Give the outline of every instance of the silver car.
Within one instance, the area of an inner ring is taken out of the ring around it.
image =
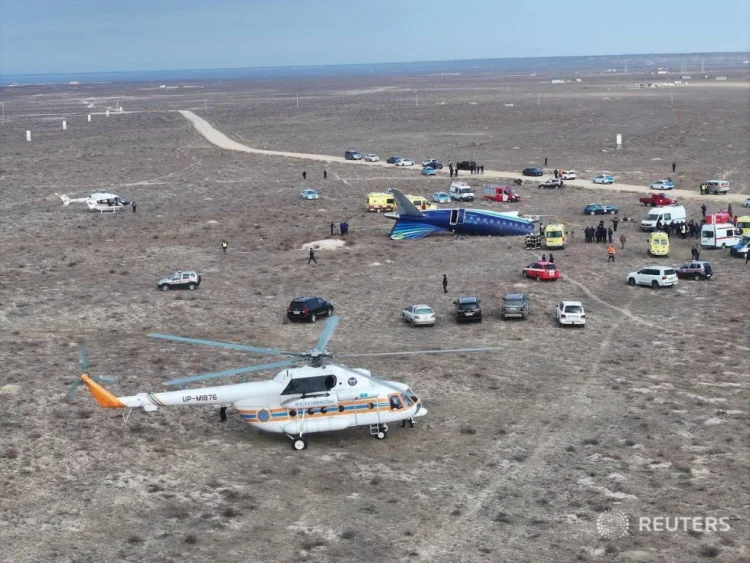
[[[434,326],[436,321],[434,311],[428,305],[420,304],[418,305],[410,305],[403,310],[403,317],[404,321],[409,323],[412,326],[424,325],[425,326]]]
[[[185,289],[194,290],[201,284],[201,274],[195,271],[176,271],[171,273],[157,282],[157,285],[159,289],[164,291],[172,289]]]

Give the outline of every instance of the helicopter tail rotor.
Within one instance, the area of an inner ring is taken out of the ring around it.
[[[119,378],[112,376],[103,376],[101,375],[89,376],[88,370],[89,366],[89,362],[87,352],[83,345],[79,345],[78,354],[79,365],[82,373],[80,378],[71,385],[66,395],[65,400],[69,404],[73,403],[80,387],[85,383],[84,377],[98,384],[105,383],[116,383]]]

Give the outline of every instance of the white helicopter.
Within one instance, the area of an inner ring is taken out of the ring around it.
[[[306,433],[340,430],[356,426],[368,426],[371,435],[381,440],[387,437],[389,423],[425,416],[427,411],[413,391],[404,383],[380,380],[367,370],[350,368],[334,362],[332,358],[496,351],[504,348],[477,348],[368,353],[333,355],[325,348],[340,319],[335,316],[328,319],[322,334],[314,348],[302,354],[245,345],[159,334],[148,334],[152,338],[225,348],[259,354],[292,357],[278,362],[227,370],[167,381],[165,385],[182,387],[189,383],[284,367],[273,380],[155,393],[142,393],[118,398],[98,383],[112,380],[87,374],[88,362],[84,348],[79,349],[79,359],[83,373],[67,395],[68,402],[72,402],[77,388],[84,383],[99,405],[105,408],[142,408],[148,413],[167,406],[233,405],[242,419],[258,429],[273,433],[282,433],[291,439],[294,450],[304,450],[307,446]],[[309,366],[287,369],[300,362],[308,362]]]
[[[98,211],[102,213],[106,212],[115,213],[119,211],[126,206],[130,205],[130,201],[125,198],[109,193],[94,193],[86,197],[80,198],[71,198],[64,194],[55,193],[63,201],[63,205],[67,207],[71,203],[84,202],[92,210]]]

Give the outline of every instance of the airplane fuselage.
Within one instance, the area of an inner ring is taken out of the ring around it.
[[[396,240],[421,238],[429,234],[440,232],[451,232],[464,235],[489,236],[523,236],[535,232],[533,223],[514,214],[502,213],[488,210],[476,209],[453,208],[449,209],[430,210],[422,211],[420,215],[401,215],[395,218],[396,222],[391,232],[391,238]]]

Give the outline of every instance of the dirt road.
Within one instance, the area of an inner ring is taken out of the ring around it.
[[[221,148],[235,151],[318,161],[342,163],[364,166],[378,166],[396,168],[384,162],[370,162],[347,160],[342,157],[314,154],[258,149],[253,148],[233,140],[217,129],[204,119],[189,110],[179,110],[209,142]],[[628,192],[648,194],[654,192],[647,187],[642,186],[623,184],[598,185],[589,180],[566,180],[566,185],[602,191],[611,191]],[[702,196],[696,191],[674,189],[668,193],[673,198],[700,199],[738,203],[744,202],[747,196],[740,194]],[[504,171],[485,170],[481,178],[492,179],[528,179],[520,173]],[[444,169],[440,174],[446,174]],[[402,168],[400,170],[412,170]]]

